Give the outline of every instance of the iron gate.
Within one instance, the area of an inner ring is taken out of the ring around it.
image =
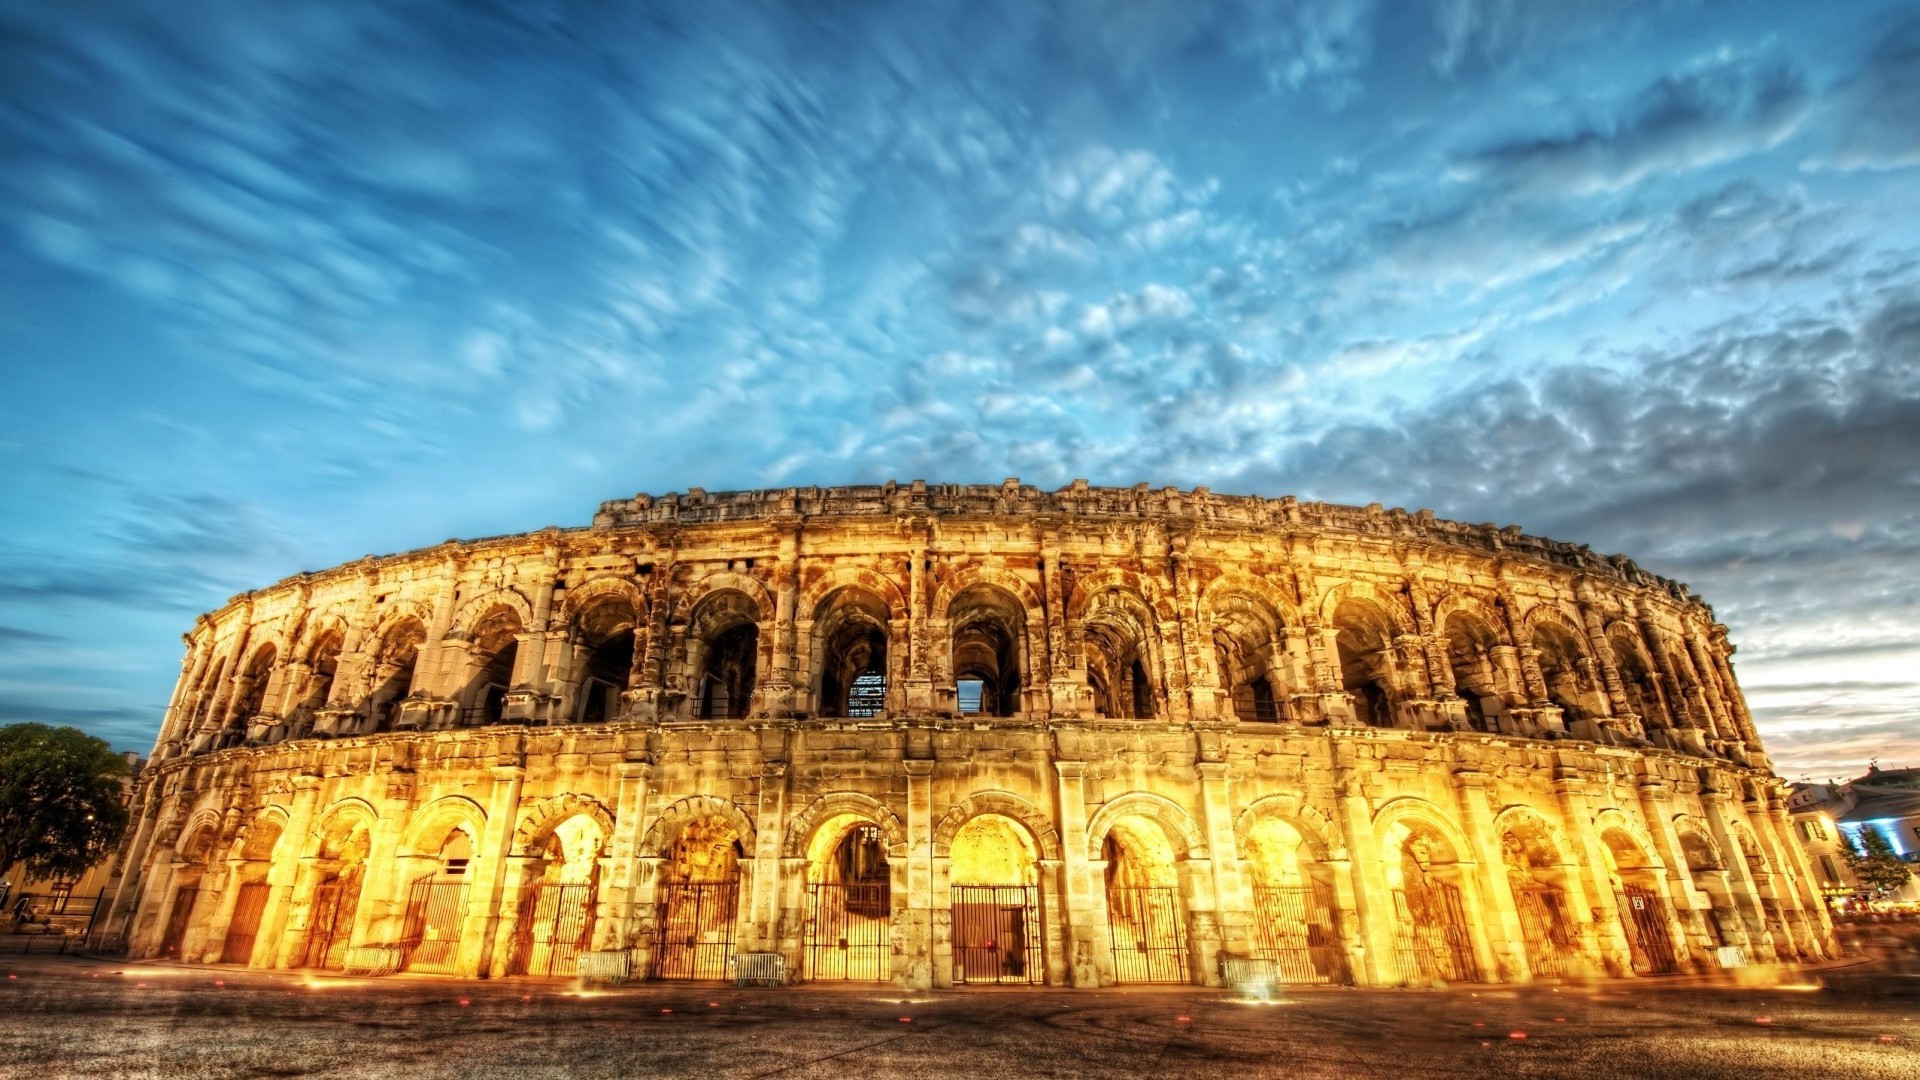
[[[818,980],[883,981],[891,979],[892,966],[890,882],[882,880],[855,884],[817,883],[810,885],[809,918],[806,934],[806,979]]]
[[[1631,946],[1633,968],[1641,974],[1665,974],[1677,972],[1678,967],[1668,927],[1664,904],[1655,890],[1644,886],[1628,884],[1624,885],[1618,899],[1622,922]]]
[[[221,962],[231,964],[248,964],[251,960],[257,938],[262,912],[271,888],[264,880],[241,884],[237,894],[233,913],[222,949]]]
[[[161,958],[179,959],[189,921],[196,902],[199,889],[197,884],[180,888],[176,891],[173,904],[162,940],[160,954]]]
[[[1012,983],[1039,984],[1044,982],[1036,886],[950,886],[950,911],[954,983]]]
[[[344,955],[357,907],[361,877],[356,871],[345,876],[330,876],[316,887],[301,966],[312,968],[337,969],[343,966]]]
[[[1513,892],[1526,946],[1530,970],[1535,977],[1551,976],[1566,977],[1576,974],[1579,966],[1579,948],[1578,937],[1568,912],[1565,893],[1550,885],[1535,883],[1515,883]]]
[[[728,976],[727,965],[732,952],[734,928],[737,915],[737,880],[717,883],[662,883],[655,930],[655,949],[652,977],[657,979],[720,980]]]
[[[403,953],[402,970],[452,974],[457,962],[462,937],[467,886],[464,882],[421,879],[412,884],[399,944]]]
[[[589,947],[594,920],[595,892],[593,885],[545,883],[531,888],[522,896],[507,973],[544,976],[574,976],[579,954]]]
[[[1109,926],[1117,980],[1124,983],[1153,982],[1189,983],[1182,908],[1176,887],[1110,886],[1108,890]]]
[[[1407,980],[1438,980],[1448,982],[1479,981],[1480,977],[1458,887],[1446,882],[1426,881],[1419,889],[1394,891],[1397,920],[1396,950],[1401,976]]]
[[[1254,957],[1274,963],[1284,981],[1296,984],[1351,983],[1333,912],[1330,891],[1323,883],[1308,886],[1254,886]]]

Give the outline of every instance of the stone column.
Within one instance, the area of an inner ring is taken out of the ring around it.
[[[1087,817],[1084,793],[1085,762],[1056,759],[1053,763],[1057,779],[1057,824],[1062,851],[1064,917],[1067,927],[1067,950],[1065,969],[1069,985],[1076,987],[1100,986],[1098,958],[1108,946],[1104,913],[1098,909],[1102,897],[1088,869]]]
[[[776,717],[791,717],[797,707],[796,696],[800,675],[796,670],[796,624],[798,617],[798,591],[800,548],[803,537],[800,525],[795,525],[780,534],[772,583],[775,599],[772,663],[762,698],[767,714]]]
[[[641,834],[640,824],[650,787],[654,765],[644,750],[629,749],[625,759],[613,768],[618,783],[613,834],[609,841],[607,857],[601,862],[603,887],[598,898],[593,947],[600,950],[632,947],[636,912],[634,903],[638,873],[637,849]]]
[[[1728,872],[1733,904],[1747,926],[1753,954],[1749,959],[1770,962],[1777,958],[1772,933],[1758,899],[1758,887],[1751,874],[1744,847],[1730,826],[1728,818],[1729,795],[1722,791],[1702,791],[1699,796],[1703,812],[1716,843],[1719,847]]]
[[[301,864],[301,851],[310,842],[322,779],[312,773],[299,773],[292,778],[294,791],[285,828],[266,877],[269,893],[260,918],[254,967],[289,968],[299,957],[300,941],[288,932],[293,912],[294,887]],[[300,919],[302,929],[306,920]]]
[[[907,784],[908,901],[904,985],[918,990],[951,984],[951,942],[936,931],[932,850],[933,827],[931,780],[936,762],[925,759],[904,759]]]
[[[1070,653],[1061,560],[1056,532],[1042,531],[1042,557],[1041,568],[1046,654],[1034,668],[1047,673],[1051,716],[1058,718],[1078,717],[1089,700],[1084,677],[1077,677]]]
[[[1467,766],[1454,771],[1454,791],[1461,807],[1461,819],[1476,867],[1479,890],[1484,896],[1480,935],[1483,969],[1502,982],[1526,983],[1533,980],[1525,943],[1499,839],[1495,834],[1489,791],[1493,778]]]
[[[1384,871],[1384,857],[1372,825],[1372,812],[1364,790],[1365,776],[1355,760],[1356,750],[1343,740],[1334,743],[1335,769],[1335,819],[1350,858],[1354,920],[1342,919],[1343,929],[1347,929],[1352,971],[1363,985],[1385,986],[1398,984],[1402,980],[1394,960],[1395,909]]]
[[[1782,856],[1780,861],[1792,867],[1797,887],[1793,892],[1813,940],[1816,955],[1829,958],[1835,955],[1833,929],[1830,913],[1822,895],[1805,846],[1796,839],[1790,813],[1776,791],[1766,802],[1766,820],[1772,825],[1771,836]]]
[[[926,566],[928,551],[924,522],[914,522],[912,542],[909,549],[908,602],[907,638],[909,651],[905,691],[905,709],[911,715],[923,715],[934,710],[935,697],[930,666],[930,652],[940,646],[929,637],[928,620],[930,612]]]
[[[1215,920],[1218,943],[1213,955],[1195,957],[1201,965],[1200,981],[1207,985],[1221,985],[1219,955],[1251,956],[1251,900],[1241,872],[1227,762],[1217,760],[1203,760],[1194,764],[1199,780],[1203,826],[1211,860]]]
[[[521,765],[494,765],[490,770],[493,780],[488,802],[484,835],[475,852],[477,867],[470,870],[473,879],[468,897],[456,972],[469,978],[492,969],[495,933],[501,922],[500,910],[508,880],[508,864],[518,819],[520,795],[527,770]]]
[[[1595,830],[1591,799],[1582,770],[1576,767],[1556,766],[1553,790],[1559,802],[1570,842],[1578,846],[1576,857],[1580,872],[1574,877],[1584,892],[1589,905],[1588,922],[1593,930],[1593,943],[1600,961],[1611,975],[1624,976],[1632,973],[1631,947],[1620,919],[1617,899],[1607,868],[1611,865],[1603,843]]]
[[[1700,895],[1693,882],[1684,850],[1673,822],[1674,812],[1671,805],[1671,787],[1657,775],[1643,774],[1637,778],[1637,793],[1641,813],[1656,847],[1656,853],[1666,866],[1667,892],[1670,897],[1686,899],[1686,910],[1698,910]],[[1691,940],[1685,932],[1689,928],[1679,917],[1680,904],[1674,903],[1674,918],[1681,923],[1681,932],[1674,937],[1675,943]],[[1679,953],[1676,948],[1676,960],[1686,960]]]
[[[788,762],[782,758],[763,760],[759,779],[758,804],[755,815],[755,848],[751,854],[754,864],[750,895],[747,899],[748,922],[745,931],[746,941],[739,947],[739,951],[771,951],[777,946],[781,911],[780,847],[785,834],[789,775]]]

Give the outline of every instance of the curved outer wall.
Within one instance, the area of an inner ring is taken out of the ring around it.
[[[849,870],[851,826],[885,857],[863,880],[886,885],[872,975],[915,987],[1008,978],[1087,987],[1146,977],[1216,984],[1235,961],[1283,978],[1372,984],[1699,969],[1739,948],[1751,960],[1827,956],[1832,932],[1731,669],[1725,628],[1683,587],[1584,548],[1418,514],[1163,489],[1037,488],[904,485],[644,497],[605,503],[592,526],[445,545],[298,576],[236,599],[197,621],[150,766],[140,777],[128,872],[108,925],[133,957],[497,975],[611,962],[670,977],[701,948],[783,954],[788,978],[838,977],[818,886]],[[963,885],[1020,885],[1035,932],[969,928]],[[723,912],[682,935],[686,881],[731,881]],[[982,814],[1018,867],[1003,881],[977,866]],[[572,923],[539,907],[561,881],[583,886]]]

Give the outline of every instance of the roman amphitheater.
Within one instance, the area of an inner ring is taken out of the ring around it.
[[[1398,510],[1078,482],[1052,493],[1011,480],[994,486],[912,484],[633,497],[604,504],[589,526],[444,545],[300,575],[239,597],[197,621],[137,805],[109,928],[133,957],[376,973],[890,982],[902,985],[1208,983],[1249,971],[1286,982],[1389,985],[1641,975],[1829,955],[1832,931],[1731,668],[1727,631],[1687,588],[1585,547]]]

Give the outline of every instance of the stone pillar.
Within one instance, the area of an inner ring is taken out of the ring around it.
[[[750,894],[747,900],[748,918],[744,943],[738,947],[740,951],[771,951],[777,946],[781,916],[781,872],[780,849],[785,834],[789,775],[788,762],[783,758],[763,759],[755,818],[755,848],[750,854],[754,863]]]
[[[1758,901],[1758,886],[1752,876],[1744,847],[1729,824],[1728,811],[1729,796],[1724,791],[1702,791],[1699,796],[1704,816],[1720,850],[1728,872],[1733,903],[1747,926],[1753,960],[1771,962],[1777,958],[1772,932],[1767,925],[1763,910]]]
[[[1173,642],[1177,643],[1175,655],[1165,658],[1169,706],[1174,718],[1188,717],[1202,721],[1212,719],[1217,711],[1216,679],[1210,676],[1213,666],[1210,656],[1212,645],[1208,628],[1197,625],[1199,594],[1188,553],[1189,537],[1183,532],[1175,532],[1170,538],[1168,559],[1170,572]]]
[[[1388,986],[1402,981],[1394,960],[1395,908],[1384,870],[1385,859],[1372,825],[1372,812],[1364,790],[1365,777],[1354,758],[1357,752],[1343,740],[1334,743],[1336,800],[1334,816],[1350,858],[1354,918],[1340,920],[1347,933],[1351,968],[1362,985]]]
[[[1498,981],[1520,983],[1532,981],[1531,968],[1499,838],[1495,833],[1489,790],[1493,778],[1467,766],[1454,771],[1454,790],[1461,808],[1461,818],[1477,871],[1477,882],[1484,899],[1480,921],[1482,933],[1474,936],[1480,943],[1482,967]]]
[[[1673,822],[1670,785],[1656,775],[1642,774],[1637,779],[1637,793],[1641,814],[1653,839],[1657,854],[1666,867],[1667,892],[1670,898],[1686,900],[1686,910],[1699,910],[1700,895],[1693,882],[1684,850]],[[1687,935],[1685,921],[1681,919],[1681,932],[1674,937],[1675,943],[1691,940]],[[1675,901],[1672,905],[1676,921],[1682,905]],[[1680,956],[1676,947],[1676,959],[1684,961],[1686,957]]]
[[[1620,919],[1618,903],[1607,868],[1611,865],[1603,842],[1596,832],[1590,795],[1581,768],[1556,765],[1553,789],[1559,803],[1569,839],[1579,849],[1575,854],[1580,872],[1574,876],[1589,903],[1588,922],[1593,931],[1593,944],[1599,960],[1611,975],[1626,976],[1632,973],[1631,947]]]
[[[1053,764],[1057,777],[1057,824],[1062,850],[1064,920],[1067,927],[1065,969],[1069,985],[1076,987],[1100,986],[1098,959],[1107,948],[1105,913],[1098,909],[1103,897],[1088,867],[1087,817],[1084,793],[1085,762],[1056,759]]]
[[[1794,896],[1812,938],[1816,956],[1829,958],[1835,955],[1833,925],[1828,907],[1822,895],[1805,846],[1796,839],[1790,813],[1776,791],[1768,799],[1766,805],[1766,822],[1771,825],[1770,837],[1776,845],[1781,857],[1777,862],[1791,867],[1795,883]]]
[[[613,834],[609,841],[607,857],[601,862],[603,886],[598,896],[593,947],[597,949],[631,948],[636,919],[635,900],[639,867],[637,859],[641,820],[651,784],[654,765],[644,750],[628,749],[626,759],[614,767],[618,785]]]
[[[1210,855],[1217,943],[1212,955],[1195,956],[1200,966],[1200,982],[1212,986],[1221,985],[1219,957],[1225,955],[1245,957],[1251,955],[1251,899],[1241,872],[1227,762],[1218,760],[1202,760],[1194,765],[1199,778],[1203,827]]]
[[[950,939],[936,931],[932,850],[933,828],[931,779],[936,762],[926,759],[907,759],[903,761],[907,782],[908,903],[903,982],[908,988],[923,989],[951,984]],[[944,902],[937,905],[942,916],[947,911]]]
[[[1083,673],[1076,673],[1070,648],[1061,560],[1056,534],[1049,530],[1042,533],[1042,582],[1046,651],[1044,670],[1048,673],[1050,712],[1054,718],[1073,718],[1091,712],[1090,699]]]
[[[261,913],[253,967],[288,968],[297,960],[301,942],[288,933],[295,898],[294,887],[301,864],[301,850],[310,843],[321,783],[321,777],[310,773],[299,773],[292,778],[294,791],[287,822],[266,877],[270,892]]]
[[[928,576],[925,571],[928,554],[924,523],[915,522],[913,541],[909,548],[908,603],[908,662],[904,696],[906,712],[913,715],[923,715],[934,711],[935,699],[930,663],[930,652],[944,644],[930,639],[928,623],[929,615]]]
[[[772,583],[775,600],[771,670],[768,674],[764,692],[760,693],[767,716],[791,717],[797,707],[796,693],[801,675],[796,669],[799,564],[802,535],[798,525],[780,535]]]
[[[520,795],[527,770],[521,764],[495,765],[490,770],[493,778],[483,839],[475,846],[477,868],[472,869],[471,891],[468,896],[456,973],[470,978],[492,969],[495,933],[501,922],[501,906],[508,882],[508,864],[517,825]]]

